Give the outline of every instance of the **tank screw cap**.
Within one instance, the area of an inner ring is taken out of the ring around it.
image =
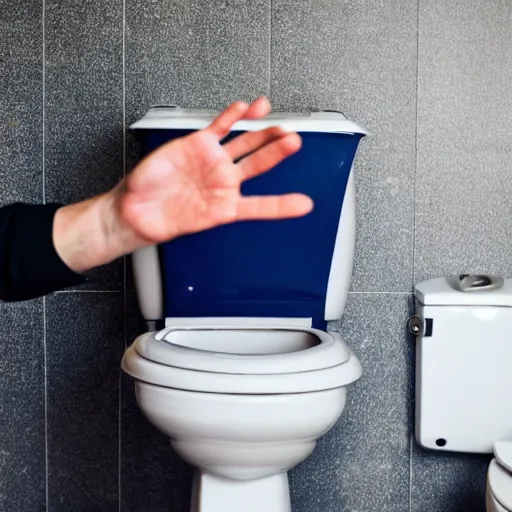
[[[415,315],[412,315],[408,320],[407,325],[409,333],[413,335],[414,336],[421,336],[423,333],[423,321],[419,316]]]

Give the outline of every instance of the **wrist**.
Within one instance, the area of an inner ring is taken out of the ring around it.
[[[60,208],[55,215],[53,229],[53,237],[54,245],[58,255],[69,268],[77,273],[81,273],[96,267],[104,265],[144,245],[122,221],[119,212],[118,203],[119,189],[117,187],[105,194],[71,205]]]

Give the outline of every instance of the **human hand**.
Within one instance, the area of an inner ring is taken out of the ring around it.
[[[168,143],[147,156],[119,185],[104,195],[79,203],[61,208],[57,213],[54,224],[54,244],[61,258],[75,271],[84,271],[146,246],[168,241],[179,236],[204,230],[235,221],[255,219],[272,220],[302,216],[310,212],[313,206],[311,199],[301,194],[289,194],[278,196],[245,197],[240,194],[241,183],[267,171],[300,149],[301,140],[298,134],[287,132],[278,127],[242,134],[222,145],[221,142],[236,122],[242,119],[256,119],[266,116],[271,109],[267,98],[259,98],[250,105],[240,102],[233,103],[216,118],[209,127]]]
[[[270,112],[270,104],[266,98],[260,98],[250,105],[240,102],[233,103],[216,118],[209,127],[168,143],[155,151],[139,164],[117,190],[117,205],[120,217],[125,226],[144,242],[160,243],[182,235],[200,231],[230,222],[253,219],[280,219],[305,215],[312,209],[312,200],[300,194],[291,194],[279,196],[247,197],[242,196],[240,190],[242,182],[270,170],[285,158],[299,150],[302,141],[297,133],[288,133],[277,126],[256,132],[245,132],[221,146],[221,142],[236,122],[242,119],[254,119],[263,117]]]

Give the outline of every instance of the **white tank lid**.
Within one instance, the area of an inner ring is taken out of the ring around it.
[[[512,279],[505,279],[501,277],[485,275],[464,275],[434,278],[416,284],[414,290],[416,298],[421,304],[441,306],[485,306],[512,307]]]
[[[237,123],[233,126],[233,131],[257,131],[272,126],[280,126],[289,131],[300,132],[342,133],[367,135],[367,132],[355,123],[347,119],[343,113],[334,111],[319,111],[298,113],[286,112],[274,112],[262,119],[256,120],[244,120]],[[152,106],[143,117],[131,125],[130,129],[174,129],[191,130],[202,129],[208,126],[219,113],[218,111],[195,109],[185,109],[171,105]]]

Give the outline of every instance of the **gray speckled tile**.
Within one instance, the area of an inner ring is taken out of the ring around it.
[[[67,293],[53,295],[47,299],[47,328],[48,458],[49,512],[60,512],[65,510],[86,511],[118,512],[118,479],[119,387],[119,366],[124,343],[123,310],[123,298],[121,293]]]
[[[45,507],[45,445],[43,317],[42,300],[13,304],[0,303],[0,417],[0,511],[27,511],[42,512]]]
[[[122,3],[111,0],[100,2],[85,2],[74,0],[63,3],[57,0],[47,0],[46,5],[46,91],[45,114],[46,124],[45,137],[46,190],[47,200],[67,203],[76,201],[106,191],[123,176],[123,134],[122,25]],[[120,289],[122,281],[122,263],[116,262],[106,267],[92,272],[85,288],[104,289]]]
[[[472,455],[456,454],[426,451],[414,444],[413,449],[412,467],[411,512],[485,512],[486,472],[491,457]]]
[[[122,260],[117,260],[109,264],[92,270],[86,273],[87,281],[76,289],[79,290],[98,290],[105,291],[120,290],[123,286],[122,282],[123,280],[123,265]],[[74,289],[72,286],[70,289]]]
[[[242,0],[205,1],[201,0],[148,2],[144,0],[127,0],[127,44],[126,48],[127,114],[129,123],[143,113],[152,104],[177,104],[181,106],[195,108],[222,108],[232,101],[239,99],[249,100],[268,91],[269,78],[270,4],[269,0],[256,0],[249,2]]]
[[[121,507],[123,512],[138,512],[143,510],[149,512],[189,512],[192,474],[190,469],[172,450],[169,439],[158,431],[145,417],[137,406],[132,378],[123,374],[122,382],[121,473]],[[127,303],[127,343],[131,344],[137,336],[145,332],[144,323],[139,314],[135,294],[129,292]]]
[[[512,176],[510,172],[512,120],[512,25],[510,1],[498,0],[491,3],[480,0],[467,5],[455,0],[434,0],[421,3],[420,14],[418,136],[418,158],[416,204],[416,245],[415,268],[416,280],[452,273],[488,272],[511,275],[510,254],[512,249]]]
[[[415,167],[417,4],[409,1],[381,2],[330,0],[320,3],[289,0],[272,0],[272,65],[271,98],[276,108],[281,110],[338,109],[370,131],[371,136],[363,140],[356,165],[357,209],[358,228],[353,290],[358,291],[407,291],[411,288],[413,263],[413,179]]]
[[[0,103],[0,204],[17,201],[42,202],[42,86],[42,1],[22,0],[14,2],[0,0],[0,27],[1,31],[0,44],[0,95],[2,99]]]
[[[144,416],[140,411],[137,405],[132,381],[128,376],[123,376],[122,425],[121,504],[123,512],[138,512],[143,510],[150,512],[189,512],[192,480],[192,471],[172,450],[169,439],[158,431]]]
[[[407,511],[409,504],[409,477],[410,423],[412,404],[411,374],[412,370],[412,347],[405,334],[405,327],[411,299],[408,295],[386,294],[351,294],[341,329],[343,336],[360,359],[363,367],[363,377],[349,389],[347,404],[339,422],[319,443],[311,458],[291,473],[292,498],[296,512],[337,512],[341,511],[390,512]]]
[[[229,0],[213,1],[191,0],[184,2],[165,0],[158,2],[148,2],[144,0],[126,0],[126,116],[128,125],[138,119],[152,104],[174,104],[182,107],[222,109],[231,102],[240,99],[249,101],[263,94],[268,94],[270,71],[269,49],[270,39],[270,0]],[[127,133],[127,168],[132,169],[138,159],[138,147],[132,133]]]

